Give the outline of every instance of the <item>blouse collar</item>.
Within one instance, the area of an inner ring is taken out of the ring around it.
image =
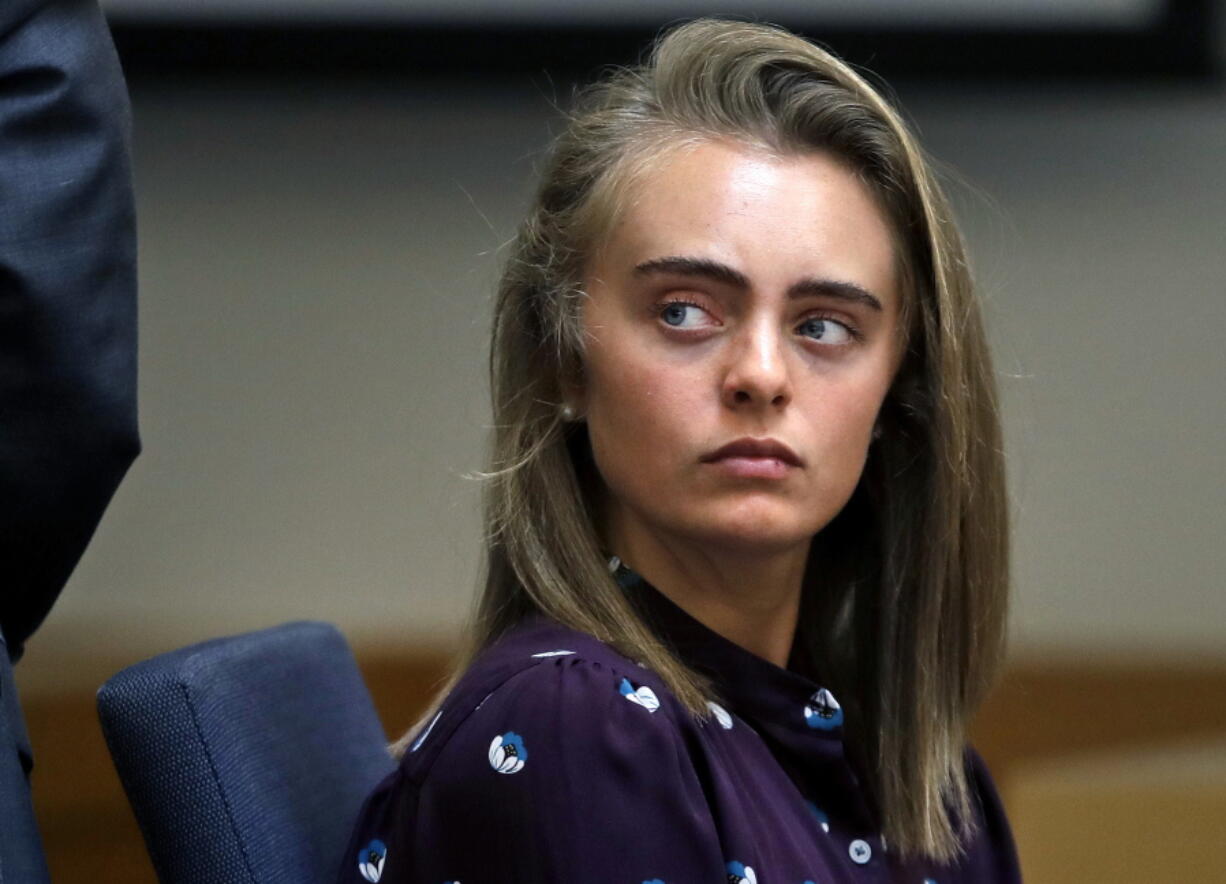
[[[826,829],[828,816],[836,815],[863,832],[879,831],[880,821],[854,760],[845,750],[842,708],[828,689],[796,670],[800,662],[795,647],[786,669],[750,652],[701,623],[614,555],[608,558],[609,570],[652,631],[670,646],[684,663],[709,676],[732,711],[765,741],[803,795],[821,795],[821,809],[806,798],[806,802]]]
[[[652,629],[687,664],[710,677],[733,711],[791,748],[811,751],[815,742],[823,743],[827,752],[837,748],[840,756],[843,731],[843,711],[831,692],[818,683],[790,668],[783,668],[745,649],[706,626],[679,606],[616,556],[609,558],[610,571]]]

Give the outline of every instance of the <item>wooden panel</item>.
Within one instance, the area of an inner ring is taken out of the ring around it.
[[[1115,749],[1154,747],[1189,738],[1226,734],[1226,664],[1182,662],[1163,664],[1161,660],[1108,664],[1057,658],[1053,660],[1020,660],[1010,667],[979,714],[971,737],[1005,790],[1014,765],[1031,760],[1100,752]]]
[[[127,882],[131,884],[153,884],[156,880],[139,831],[107,751],[95,710],[93,691],[47,697],[23,696],[28,729],[35,753],[32,782],[35,805],[53,882],[91,881],[100,884]]]
[[[1019,784],[1027,765],[1045,759],[1129,748],[1155,747],[1191,735],[1226,734],[1226,664],[1194,666],[1100,665],[1047,660],[1017,663],[1011,667],[977,721],[973,739],[993,770],[1016,828],[1028,825],[1020,815],[1042,814],[1040,799],[1028,798],[1024,807],[1013,808],[1012,790],[1016,773]],[[29,693],[23,699],[37,760],[34,781],[36,805],[54,881],[90,881],[94,884],[154,884],[155,878],[101,736],[91,688],[56,694]],[[390,737],[398,736],[416,717],[445,672],[446,656],[436,652],[413,656],[358,651],[359,662]],[[1122,824],[1114,829],[1097,828],[1100,849],[1107,850],[1127,832]],[[1042,834],[1027,839],[1027,851],[1043,850]],[[1082,880],[1110,880],[1096,875]]]
[[[1068,761],[1023,762],[1016,765],[1011,780],[1010,796],[1013,827],[1028,884],[1078,884],[1105,880],[1117,884],[1151,884],[1155,882],[1226,882],[1226,839],[1221,835],[1226,818],[1226,740],[1202,744],[1136,752],[1116,752]]]

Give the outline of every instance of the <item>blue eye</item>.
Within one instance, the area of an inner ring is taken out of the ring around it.
[[[664,305],[660,311],[661,317],[668,325],[681,328],[691,310],[702,310],[699,305],[683,301],[673,301]]]
[[[811,317],[802,323],[800,327],[802,334],[813,334],[813,339],[825,344],[840,345],[850,343],[855,334],[848,326],[839,321],[820,317]]]

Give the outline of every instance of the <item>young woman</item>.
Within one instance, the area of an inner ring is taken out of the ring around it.
[[[897,112],[846,65],[801,38],[768,26],[700,19],[665,34],[646,66],[617,72],[587,91],[553,150],[502,277],[490,349],[495,433],[486,497],[486,584],[459,663],[439,699],[396,747],[400,767],[371,794],[360,816],[340,881],[406,884],[696,884],[700,882],[1010,882],[1020,880],[1011,836],[988,772],[966,741],[967,724],[993,679],[1002,653],[1007,587],[1006,504],[993,376],[960,237],[934,175]]]

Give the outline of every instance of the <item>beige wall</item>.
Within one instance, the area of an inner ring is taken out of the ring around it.
[[[72,582],[17,673],[30,691],[73,677],[63,655],[97,656],[85,637],[132,659],[195,640],[299,618],[333,620],[356,642],[445,644],[468,607],[477,574],[477,488],[461,474],[480,467],[487,412],[484,354],[491,290],[499,255],[528,191],[534,153],[547,138],[552,90],[544,78],[517,89],[400,87],[358,92],[309,88],[141,90],[135,97],[142,281],[140,390],[145,451],[121,489]],[[1128,87],[1097,89],[904,88],[902,98],[930,148],[979,190],[958,196],[988,307],[1005,406],[1016,531],[1015,647],[1078,654],[1220,654],[1226,629],[1226,544],[1221,542],[1226,486],[1226,259],[1221,245],[1226,224],[1226,101],[1204,90]]]

